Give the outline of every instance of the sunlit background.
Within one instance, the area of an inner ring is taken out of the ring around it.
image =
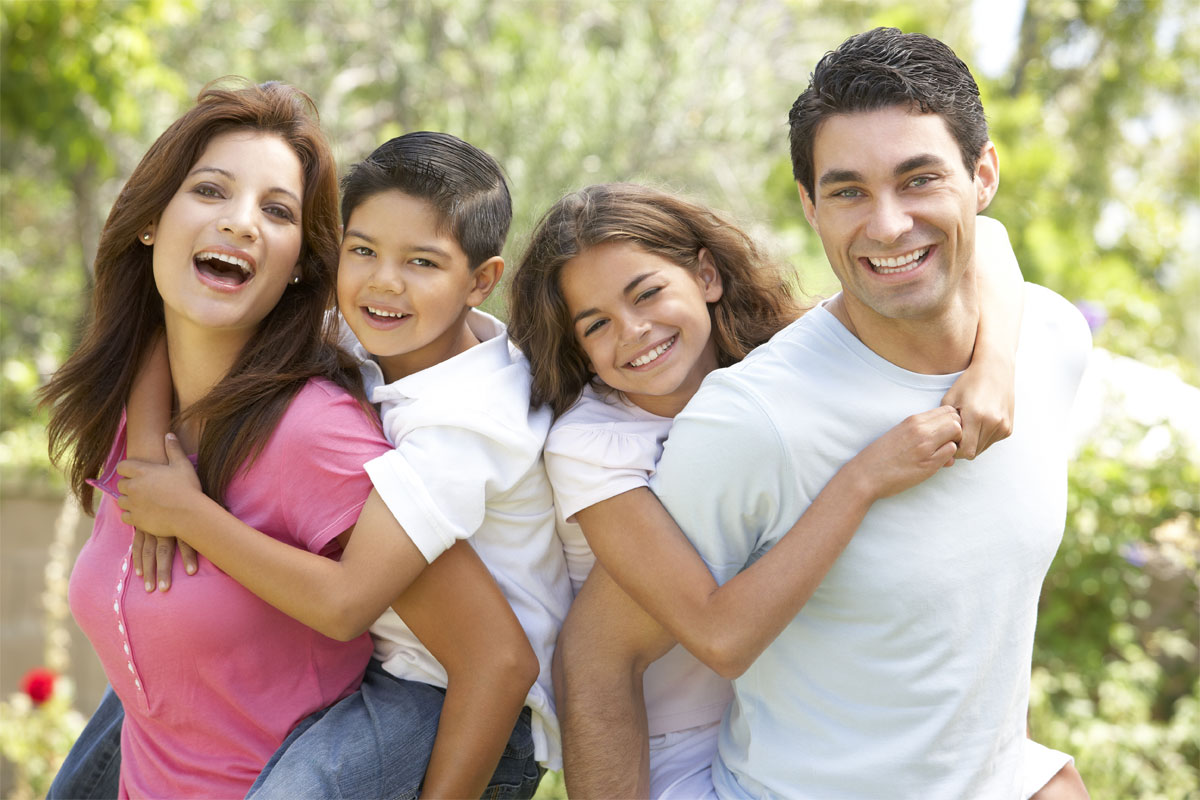
[[[104,684],[93,655],[65,611],[65,579],[87,529],[47,461],[43,415],[34,408],[33,392],[69,353],[84,308],[89,266],[108,206],[142,153],[209,80],[230,74],[292,82],[314,97],[343,169],[389,137],[420,128],[452,132],[496,155],[510,177],[517,212],[505,257],[513,264],[536,217],[565,191],[599,181],[636,180],[691,194],[731,213],[798,268],[808,291],[824,295],[835,287],[817,241],[804,222],[787,158],[786,113],[818,57],[854,32],[885,23],[946,40],[975,69],[1000,155],[1002,187],[989,212],[1007,225],[1025,275],[1076,302],[1091,322],[1097,351],[1078,406],[1068,528],[1044,592],[1035,657],[1031,724],[1035,739],[1073,754],[1095,798],[1200,798],[1200,689],[1197,681],[1200,430],[1200,9],[1192,0],[1103,0],[859,2],[852,0],[662,0],[651,2],[468,0],[255,0],[2,0],[0,23],[0,313],[3,624],[0,681],[3,796],[38,796]],[[561,775],[549,775],[541,795],[563,798]]]

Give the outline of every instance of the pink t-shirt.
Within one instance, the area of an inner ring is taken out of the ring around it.
[[[133,529],[123,523],[113,497],[102,496],[91,538],[83,546],[71,576],[69,598],[73,615],[95,648],[108,678],[124,706],[120,793],[122,797],[242,797],[293,726],[312,712],[345,697],[357,688],[373,648],[367,634],[345,643],[330,639],[269,606],[201,556],[197,575],[187,576],[176,558],[170,591],[147,594],[128,561]],[[231,481],[226,496],[229,510],[247,524],[280,540],[316,553],[336,548],[335,537],[353,524],[372,487],[362,464],[391,449],[380,431],[351,397],[328,381],[313,379],[296,395],[254,465]],[[108,479],[126,446],[123,422],[104,474]],[[115,479],[100,484],[110,494],[115,488]]]

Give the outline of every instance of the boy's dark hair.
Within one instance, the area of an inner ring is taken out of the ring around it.
[[[430,202],[441,218],[443,224],[466,254],[472,271],[488,259],[501,254],[512,218],[511,198],[501,167],[490,155],[462,140],[446,133],[419,131],[394,138],[381,145],[364,160],[352,166],[342,181],[342,219],[345,226],[356,207],[377,193],[396,191]]]
[[[850,37],[834,51],[825,54],[813,70],[808,88],[798,96],[789,113],[790,146],[794,177],[813,199],[815,184],[813,157],[815,137],[823,121],[833,115],[879,110],[899,105],[942,116],[959,146],[968,175],[973,176],[980,152],[990,138],[977,84],[967,67],[945,43],[919,33],[904,33],[894,28],[878,28]]]

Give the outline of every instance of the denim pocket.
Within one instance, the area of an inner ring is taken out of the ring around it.
[[[483,797],[492,800],[514,800],[532,798],[545,771],[535,760],[531,726],[531,711],[527,706],[522,711]]]

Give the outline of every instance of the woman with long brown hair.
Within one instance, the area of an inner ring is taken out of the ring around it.
[[[71,487],[86,508],[92,508],[93,485],[103,489],[93,534],[80,553],[69,584],[72,613],[93,644],[125,713],[121,731],[121,795],[241,797],[295,723],[357,688],[372,648],[365,634],[342,642],[323,636],[264,603],[202,557],[195,577],[166,594],[144,592],[131,567],[132,528],[121,523],[112,468],[126,451],[124,405],[134,385],[138,368],[164,335],[179,419],[175,429],[185,448],[194,454],[205,491],[282,542],[314,552],[335,554],[371,491],[362,464],[389,448],[363,405],[354,367],[331,345],[322,323],[334,293],[338,230],[335,165],[309,98],[289,86],[271,83],[237,88],[207,87],[196,104],[162,134],[139,163],[114,205],[99,241],[90,317],[78,348],[42,391],[50,410],[51,454],[65,465]]]

